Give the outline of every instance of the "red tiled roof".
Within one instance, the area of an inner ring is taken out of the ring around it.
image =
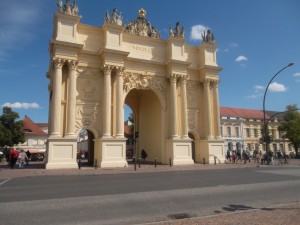
[[[23,129],[25,133],[36,135],[42,135],[46,136],[48,134],[46,133],[35,124],[29,117],[25,115],[23,122],[24,121]]]
[[[220,107],[220,115],[224,117],[235,117],[253,119],[263,119],[264,117],[263,111],[262,110],[246,109],[235,108],[225,107]],[[269,117],[266,113],[266,119],[270,118]]]

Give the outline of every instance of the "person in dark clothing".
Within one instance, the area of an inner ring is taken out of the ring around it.
[[[142,148],[141,155],[141,160],[142,158],[145,162],[145,160],[148,156],[145,150],[143,149]]]
[[[31,155],[30,151],[28,149],[26,152],[27,157],[26,164],[28,166]]]

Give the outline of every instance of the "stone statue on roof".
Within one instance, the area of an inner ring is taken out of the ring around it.
[[[106,12],[104,22],[107,23],[111,23],[116,24],[122,26],[122,16],[121,11],[118,15],[118,12],[116,8],[114,8],[111,14],[111,16],[108,11],[108,9]]]
[[[173,25],[170,25],[169,32],[169,36],[180,37],[184,37],[184,29],[183,25],[180,29],[180,24],[178,21],[175,26],[174,32],[172,26]]]
[[[160,38],[160,35],[158,30],[157,27],[151,26],[150,22],[146,19],[146,10],[142,8],[138,11],[139,15],[135,20],[128,23],[125,27],[125,32],[131,33],[132,34],[136,34],[140,36],[156,38]]]
[[[211,30],[207,30],[207,32],[204,31],[202,35],[202,39],[203,43],[215,43],[215,39],[213,33],[212,34]]]
[[[74,0],[73,4],[70,3],[70,0],[66,0],[66,4],[63,5],[63,4],[62,0],[58,0],[57,2],[58,12],[61,13],[65,13],[63,14],[78,16],[79,12],[79,8],[78,7],[77,2],[78,1]]]
[[[63,10],[63,5],[62,0],[58,0],[57,4],[58,8],[58,12],[61,12],[62,14]]]

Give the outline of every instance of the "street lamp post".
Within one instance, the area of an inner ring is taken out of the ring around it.
[[[265,89],[263,100],[263,109],[264,123],[263,121],[264,125],[264,140],[266,148],[266,155],[268,159],[268,150],[269,144],[268,146],[269,138],[267,138],[267,128],[268,130],[266,118],[265,105],[265,100],[267,91],[269,87],[269,86],[273,80],[277,75],[288,67],[295,65],[293,64],[295,63],[290,63],[281,69],[272,77],[267,86]]]

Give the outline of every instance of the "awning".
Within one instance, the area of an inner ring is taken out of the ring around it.
[[[25,153],[26,152],[29,150],[30,153],[45,153],[46,149],[24,149]]]

